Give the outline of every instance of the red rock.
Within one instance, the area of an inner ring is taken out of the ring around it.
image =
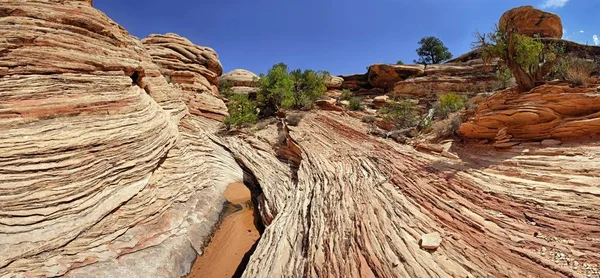
[[[600,109],[600,95],[592,88],[574,88],[563,86],[544,85],[536,88],[530,92],[523,94],[507,91],[495,94],[482,104],[478,108],[473,119],[463,124],[458,131],[459,135],[469,138],[484,139],[494,139],[500,128],[507,127],[507,133],[518,139],[536,140],[570,138],[594,138],[600,131],[600,120],[597,116]]]
[[[374,87],[383,88],[387,88],[393,86],[396,82],[404,80],[408,78],[413,77],[420,76],[424,74],[424,66],[420,65],[396,65],[380,64],[376,64],[369,67],[367,75],[368,75],[368,83]]]
[[[504,13],[501,18],[498,26],[501,28],[505,28],[505,26],[514,26],[517,30],[517,32],[524,35],[533,37],[535,35],[545,38],[561,38],[563,34],[563,28],[561,19],[558,15],[538,10],[531,6],[522,6],[510,10]]]

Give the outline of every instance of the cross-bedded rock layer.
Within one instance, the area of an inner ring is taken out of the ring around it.
[[[223,200],[221,195],[226,185],[242,178],[241,170],[229,154],[207,137],[216,130],[218,122],[188,113],[197,107],[188,99],[189,93],[167,83],[160,69],[141,43],[104,15],[91,7],[90,1],[40,1],[0,1],[0,92],[0,250],[0,276],[55,276],[67,273],[72,276],[178,276],[185,274],[217,222]],[[180,62],[199,71],[208,80],[216,81],[220,67],[215,53],[206,63],[198,59]],[[214,96],[215,106],[224,107]],[[173,62],[180,57],[171,57]]]
[[[280,162],[271,146],[280,138],[274,128],[263,130],[252,136],[228,139],[231,150],[253,172],[260,184],[264,194],[261,206],[264,222],[269,224],[244,273],[245,277],[479,277],[497,276],[520,277],[562,277],[598,274],[599,248],[594,242],[599,240],[597,212],[600,192],[596,185],[600,181],[597,156],[600,150],[597,144],[543,148],[538,144],[522,145],[506,152],[499,152],[486,145],[455,146],[451,151],[457,153],[460,159],[451,159],[419,152],[410,147],[365,135],[367,127],[356,119],[337,112],[324,111],[307,115],[300,124],[289,133],[301,150],[302,161],[296,174],[288,164]],[[435,252],[420,249],[419,242],[421,235],[439,232],[443,241]]]
[[[483,139],[493,139],[501,129],[506,128],[506,133],[517,139],[531,140],[558,139],[566,138],[573,139],[590,139],[597,138],[600,133],[600,87],[595,86],[583,87],[554,86],[547,85],[536,88],[529,93],[520,93],[509,90],[495,94],[479,106],[472,120],[462,125],[458,133],[468,138]]]

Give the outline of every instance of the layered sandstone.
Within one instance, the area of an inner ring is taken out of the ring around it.
[[[506,128],[506,133],[516,139],[533,140],[572,138],[586,139],[595,138],[600,134],[600,87],[595,86],[583,87],[553,86],[546,85],[538,87],[527,93],[518,93],[510,90],[495,94],[482,104],[478,108],[473,119],[461,126],[459,133],[466,138],[493,139],[500,129]]]
[[[328,90],[329,89],[339,89],[341,88],[344,81],[345,80],[341,77],[337,76],[330,76],[325,80],[325,84]]]
[[[216,130],[219,122],[187,113],[196,109],[185,92],[169,84],[140,41],[131,37],[125,30],[90,5],[90,1],[3,1],[0,5],[0,36],[4,39],[0,45],[0,158],[0,277],[82,276],[111,277],[131,276],[178,277],[186,273],[217,222],[224,200],[221,195],[227,184],[242,179],[241,170],[230,155],[207,136]],[[197,59],[174,62],[182,56],[169,56],[173,63],[196,69],[206,66],[206,75],[213,75],[214,85],[220,69],[214,55],[209,55],[205,63],[175,44],[177,52]]]
[[[410,78],[420,76],[425,74],[424,66],[420,65],[396,65],[378,64],[370,66],[367,73],[368,77],[368,83],[374,87],[387,88],[393,86],[396,82]]]
[[[251,95],[256,94],[257,90],[259,76],[247,70],[241,69],[237,69],[224,74],[218,79],[221,81],[228,81],[232,83],[233,87],[233,92],[237,94],[249,94]]]
[[[163,75],[178,88],[183,92],[182,98],[190,110],[190,113],[220,120],[224,119],[228,115],[227,110],[219,95],[218,88],[218,77],[222,74],[223,70],[217,54],[214,50],[208,47],[201,47],[194,44],[187,39],[172,33],[162,35],[152,35],[142,40],[142,42],[155,63],[160,67]]]
[[[543,148],[538,144],[524,144],[500,153],[488,145],[456,145],[450,148],[448,158],[434,153],[422,153],[410,147],[367,135],[368,126],[345,113],[322,111],[309,114],[286,135],[295,138],[301,157],[299,166],[281,162],[274,147],[282,137],[273,126],[251,135],[227,138],[229,148],[255,177],[262,190],[260,206],[263,220],[268,225],[244,272],[244,277],[481,277],[507,276],[572,277],[598,274],[599,247],[591,243],[597,238],[598,219],[593,216],[598,207],[599,160],[592,158],[600,150],[597,144]]]

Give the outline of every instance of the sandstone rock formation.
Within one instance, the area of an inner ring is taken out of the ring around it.
[[[287,127],[283,122],[252,133],[216,136],[225,107],[215,90],[221,70],[215,51],[194,45],[175,34],[153,35],[142,43],[83,0],[3,1],[0,5],[0,83],[0,277],[180,277],[186,274],[197,253],[201,254],[221,212],[226,185],[243,179],[252,190],[262,222],[267,226],[243,273],[244,277],[556,277],[598,276],[600,255],[598,227],[600,148],[596,143],[575,144],[569,141],[521,144],[501,151],[477,143],[454,144],[451,148],[423,145],[418,149],[368,135],[370,127],[324,99],[321,103],[335,111],[309,111],[297,127]],[[475,138],[494,138],[505,139],[580,138],[598,133],[598,87],[543,86],[528,94],[501,93],[490,98],[460,131]],[[433,66],[423,74],[430,78],[468,78],[477,74],[477,64]],[[341,87],[375,91],[366,74],[346,77]],[[423,246],[422,235],[429,235]]]
[[[438,65],[429,65],[425,70],[423,76],[401,80],[395,83],[391,91],[394,95],[401,95],[415,97],[432,101],[436,100],[439,95],[449,93],[460,93],[470,95],[475,95],[479,93],[493,91],[497,86],[495,74],[497,60],[486,66],[481,59],[475,59],[473,60],[466,60],[463,62],[455,62]]]
[[[188,40],[176,34],[171,33],[163,35],[152,35],[142,40],[142,42],[155,63],[161,68],[162,74],[168,78],[177,87],[183,91],[183,99],[193,115],[200,115],[219,120],[223,119],[228,115],[226,107],[219,97],[218,88],[218,78],[222,73],[223,69],[214,50],[208,47],[198,47]]]
[[[495,74],[498,60],[494,60],[485,66],[479,52],[473,51],[447,63],[438,65],[428,65],[426,69],[420,65],[391,65],[377,64],[370,66],[367,74],[359,74],[342,76],[344,80],[341,88],[352,90],[355,95],[380,96],[388,93],[396,96],[418,98],[428,103],[436,100],[439,95],[449,93],[460,93],[472,96],[484,92],[491,92],[498,87]]]
[[[522,6],[510,10],[504,13],[501,18],[498,26],[503,29],[507,26],[512,26],[517,29],[517,33],[532,37],[535,35],[545,38],[561,38],[563,34],[563,28],[561,18],[554,14],[536,9],[531,6]]]
[[[344,80],[342,77],[336,76],[329,76],[329,77],[326,81],[325,79],[325,84],[328,90],[329,89],[337,89],[341,88]]]
[[[598,190],[593,184],[598,182],[600,160],[593,158],[600,150],[596,144],[542,148],[537,144],[524,144],[500,152],[487,145],[455,145],[450,151],[458,155],[453,158],[419,152],[410,147],[367,135],[367,125],[344,113],[321,111],[307,114],[299,126],[290,130],[289,136],[295,138],[301,151],[302,160],[297,170],[279,160],[273,147],[280,136],[273,126],[254,134],[227,138],[229,148],[256,178],[262,190],[260,206],[263,220],[268,225],[244,272],[244,277],[482,277],[507,276],[572,277],[598,274],[599,247],[589,243],[597,237],[598,218],[592,216],[598,208]],[[423,234],[438,234],[442,242],[435,251],[421,249],[419,243]]]
[[[230,81],[233,85],[233,89],[234,93],[239,94],[256,94],[257,90],[257,85],[256,83],[259,77],[259,76],[249,71],[242,69],[236,69],[225,74],[218,79],[221,81],[226,81],[224,80]]]
[[[369,67],[367,75],[368,75],[368,83],[374,87],[387,88],[393,86],[396,82],[407,79],[407,78],[420,76],[424,74],[424,66],[420,65],[394,65],[380,64],[376,64]]]
[[[341,76],[344,80],[341,87],[343,89],[356,90],[368,88],[372,88],[368,81],[368,77],[367,74],[356,74],[352,75],[347,75]]]
[[[459,134],[467,138],[488,139],[493,139],[501,128],[506,128],[506,133],[510,135],[515,139],[528,140],[534,140],[570,138],[584,139],[589,138],[596,138],[600,132],[600,94],[599,87],[595,86],[574,88],[566,86],[556,86],[544,85],[536,88],[528,93],[517,93],[510,90],[495,94],[484,103],[479,106],[473,119],[460,127]]]
[[[0,209],[0,276],[5,277],[83,276],[110,277],[178,277],[186,273],[217,222],[223,200],[222,193],[227,184],[242,179],[242,172],[231,156],[207,135],[215,131],[219,122],[187,113],[205,109],[190,99],[192,87],[182,86],[185,92],[167,83],[161,73],[170,70],[174,73],[189,71],[209,92],[220,72],[217,57],[207,50],[205,62],[187,47],[171,40],[183,41],[173,35],[167,36],[165,56],[158,55],[160,64],[169,67],[160,69],[141,43],[100,12],[91,7],[90,1],[1,1],[0,37],[4,38],[0,46]],[[174,74],[176,81],[184,75]],[[226,111],[215,112],[225,116]]]

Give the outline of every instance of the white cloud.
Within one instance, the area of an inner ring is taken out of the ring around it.
[[[594,35],[592,36],[593,40],[593,41],[596,46],[600,45],[600,37],[599,39],[598,35]]]
[[[553,8],[559,8],[565,6],[569,0],[545,0],[545,1],[540,7],[544,9]]]
[[[579,33],[584,33],[584,30],[580,30]]]

